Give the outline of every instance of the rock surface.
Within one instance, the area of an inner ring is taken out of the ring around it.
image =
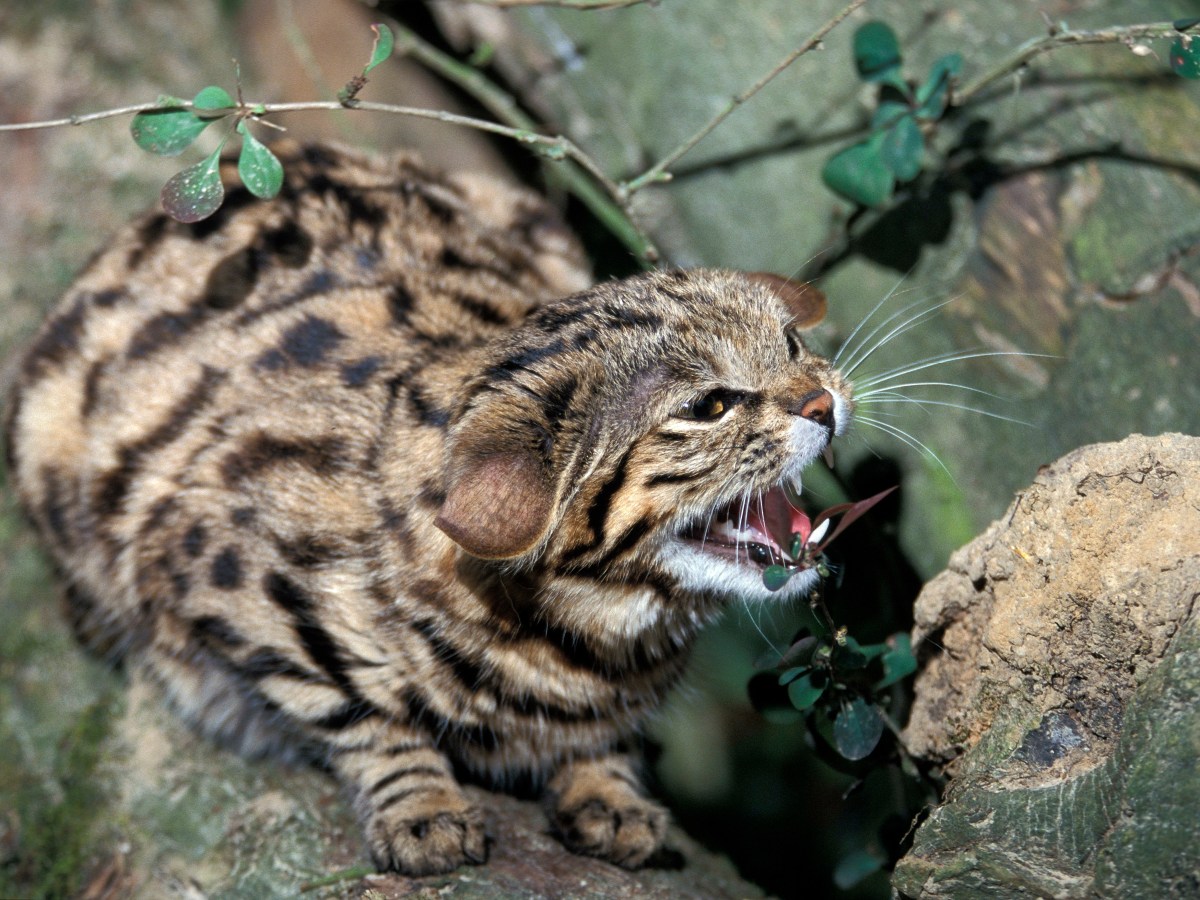
[[[1006,515],[951,558],[949,568],[927,585],[917,602],[914,636],[930,655],[916,683],[916,701],[904,736],[913,754],[944,764],[951,777],[945,800],[918,829],[913,848],[896,870],[893,883],[908,897],[1186,898],[1200,896],[1200,555],[1200,438],[1170,434],[1081,448],[1042,470],[1032,485],[1019,494]]]

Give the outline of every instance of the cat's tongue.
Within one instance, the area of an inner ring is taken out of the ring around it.
[[[801,510],[796,508],[782,488],[776,487],[762,496],[761,506],[757,503],[751,503],[747,523],[749,529],[760,532],[769,538],[772,548],[787,555],[793,541],[793,535],[799,534],[801,544],[806,543],[812,529],[810,518]]]

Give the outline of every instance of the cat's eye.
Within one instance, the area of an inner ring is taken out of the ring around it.
[[[674,416],[678,418],[691,419],[702,421],[713,421],[720,418],[741,399],[741,395],[727,390],[716,390],[697,398],[685,402],[676,409]]]

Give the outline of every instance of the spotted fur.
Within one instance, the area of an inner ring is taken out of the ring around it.
[[[407,155],[378,160],[330,147],[285,151],[286,183],[279,199],[265,204],[234,187],[216,217],[187,226],[153,213],[130,226],[79,277],[29,348],[9,411],[8,447],[17,490],[65,575],[69,616],[87,644],[144,667],[198,727],[246,751],[316,754],[351,788],[376,862],[420,875],[487,858],[487,818],[460,790],[457,775],[544,788],[552,824],[570,848],[636,867],[661,848],[667,815],[641,788],[627,749],[681,672],[695,633],[732,597],[767,596],[749,542],[716,549],[707,535],[722,511],[779,491],[847,424],[849,389],[827,362],[809,352],[796,331],[820,317],[820,296],[771,276],[707,270],[659,272],[592,287],[579,248],[540,198],[473,177],[440,175]],[[810,579],[797,576],[782,593],[802,594]]]

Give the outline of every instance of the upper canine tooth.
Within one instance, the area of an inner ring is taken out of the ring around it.
[[[832,445],[828,443],[822,454],[824,460],[830,469],[833,469],[835,464]]]

